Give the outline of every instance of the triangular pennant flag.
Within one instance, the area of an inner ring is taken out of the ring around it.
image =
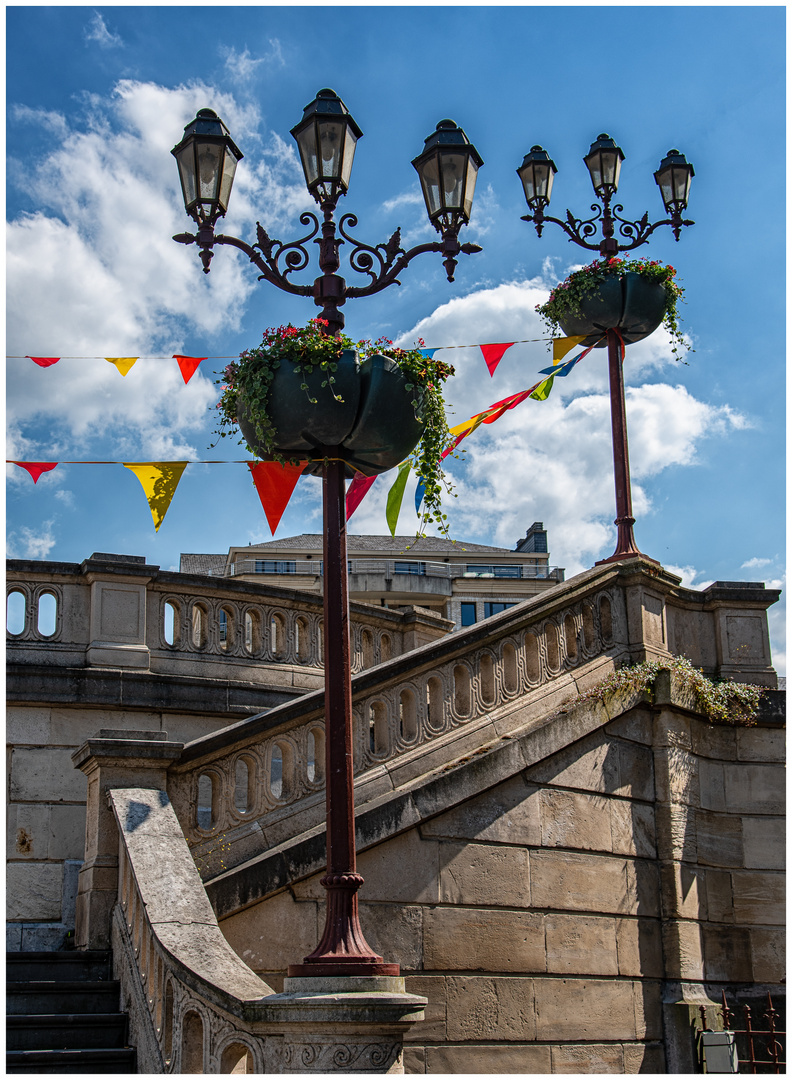
[[[60,357],[40,357],[26,356],[30,359],[37,365],[45,368],[53,365],[59,361]]]
[[[416,514],[420,516],[420,508],[425,492],[425,484],[423,479],[419,478],[415,494],[415,504]]]
[[[431,360],[435,352],[438,351],[437,348],[423,348],[416,350],[419,352],[426,358]]]
[[[115,357],[117,358],[106,357],[105,359],[116,366],[120,374],[125,377],[138,358],[139,357]]]
[[[553,339],[552,347],[553,363],[555,365],[559,363],[562,358],[578,344],[584,340],[584,336],[572,336]]]
[[[539,384],[529,395],[532,399],[539,400],[546,400],[549,395],[553,385],[554,377],[552,376]]]
[[[174,354],[174,359],[176,359],[182,374],[185,384],[187,384],[194,374],[201,362],[208,357],[194,357]]]
[[[386,507],[386,520],[392,536],[395,534],[404,494],[406,483],[409,476],[411,466],[409,461],[405,461],[399,467],[398,475],[387,496]]]
[[[491,377],[493,376],[496,369],[506,351],[515,343],[511,342],[509,343],[481,344],[480,347]]]
[[[188,463],[189,462],[156,462],[122,463],[136,475],[142,486],[151,511],[156,532],[164,519],[184,470]]]
[[[303,461],[297,464],[274,462],[247,463],[273,536],[286,508],[299,478],[308,463]]]
[[[349,519],[362,501],[377,478],[377,475],[371,476],[365,476],[361,473],[356,473],[346,493],[346,518]]]
[[[594,346],[592,346],[565,363],[559,366],[542,369],[539,374],[551,375],[561,377],[566,377],[573,368],[586,356],[591,352]]]
[[[16,464],[26,470],[32,478],[35,485],[41,474],[52,470],[57,466],[58,462],[28,462],[14,461],[10,463]]]

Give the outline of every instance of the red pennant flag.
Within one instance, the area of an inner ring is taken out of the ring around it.
[[[295,465],[276,462],[247,462],[273,536],[287,506],[300,475],[308,463],[304,461]]]
[[[174,358],[176,359],[182,374],[185,384],[187,384],[194,374],[201,362],[208,357],[194,357],[174,354]]]
[[[496,369],[506,351],[515,343],[510,343],[482,344],[480,347],[491,377],[493,376]]]
[[[59,361],[59,357],[54,358],[50,357],[40,357],[26,356],[30,359],[37,365],[45,368],[53,365]]]
[[[376,475],[368,477],[360,473],[356,473],[346,495],[346,516],[348,521],[370,489],[377,477]]]
[[[28,462],[14,461],[10,463],[16,464],[26,470],[32,478],[35,485],[41,474],[52,470],[57,466],[58,462]]]

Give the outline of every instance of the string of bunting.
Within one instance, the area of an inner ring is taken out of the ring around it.
[[[7,459],[7,464],[14,464],[24,469],[36,484],[42,475],[55,469],[58,464],[120,464],[134,473],[141,485],[151,513],[156,533],[161,526],[187,464],[247,464],[273,536],[290,500],[297,482],[310,461],[280,463],[270,462],[213,460],[205,461],[153,461],[147,462],[83,461],[39,462]],[[556,377],[565,377],[595,346],[589,347],[565,363],[560,362],[582,338],[555,339],[553,350],[554,365],[539,372],[546,377],[527,389],[504,398],[449,430],[454,440],[442,453],[442,459],[453,451],[482,424],[492,424],[507,412],[528,399],[547,400]],[[386,519],[391,535],[395,533],[407,483],[412,467],[408,459],[398,466],[396,479],[389,490],[386,501]],[[353,514],[376,481],[377,476],[365,477],[358,472],[347,490],[346,499],[347,520]],[[423,481],[418,477],[415,500],[416,512],[419,516],[424,492]]]
[[[553,341],[553,364],[557,363],[560,358],[583,339],[582,337],[567,337],[565,338],[549,338],[523,339],[518,341],[469,345],[453,345],[419,349],[430,360],[436,351],[463,348],[479,348],[491,377],[493,376],[506,351],[516,344]],[[89,356],[49,357],[27,355],[23,356],[8,356],[7,359],[29,359],[41,368],[49,368],[64,359],[104,359],[115,366],[121,375],[125,377],[140,357],[109,357]],[[188,383],[203,360],[234,360],[235,356],[211,356],[196,357],[179,354],[174,354],[170,357],[147,357],[155,360],[175,359],[179,366],[184,382]]]

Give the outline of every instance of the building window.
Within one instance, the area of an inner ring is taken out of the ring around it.
[[[491,576],[498,578],[521,578],[521,566],[518,564],[495,564],[491,565],[479,564],[467,564],[466,570],[468,574],[475,574]]]
[[[397,574],[403,574],[426,575],[426,562],[400,561],[396,561],[394,565],[394,572]]]
[[[289,560],[255,560],[255,573],[285,574],[292,574],[296,573],[296,562]]]
[[[461,602],[461,626],[466,627],[475,624],[476,620],[476,604],[473,602]]]
[[[492,616],[512,607],[515,606],[515,603],[491,602],[485,602],[484,606],[485,614],[485,618]]]

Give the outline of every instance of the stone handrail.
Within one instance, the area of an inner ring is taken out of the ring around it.
[[[7,596],[25,609],[17,632],[7,632],[8,663],[126,669],[156,673],[282,685],[295,693],[322,686],[322,597],[256,582],[166,572],[135,557],[94,556],[80,564],[9,561],[7,565]],[[351,609],[353,671],[363,670],[449,632],[454,625],[432,612],[415,609],[404,612],[353,603]],[[42,622],[43,604],[55,605],[46,626]]]
[[[113,950],[115,973],[120,980],[122,997],[128,1008],[137,1048],[140,1073],[229,1073],[233,1071],[273,1072],[267,1037],[256,1031],[257,1006],[274,992],[248,968],[227,943],[219,927],[165,792],[142,788],[117,788],[108,793],[119,831],[118,901],[113,914]]]
[[[775,686],[767,641],[733,656],[728,651],[737,626],[767,625],[764,610],[779,594],[759,586],[714,586],[700,593],[680,588],[679,580],[655,565],[636,559],[595,568],[557,588],[411,654],[395,658],[353,678],[354,754],[358,805],[475,749],[504,737],[595,684],[617,665],[683,653],[708,673]],[[204,880],[305,830],[320,829],[324,820],[324,744],[323,693],[316,692],[188,744],[169,770],[168,791]],[[702,654],[698,643],[720,642],[717,655]]]

